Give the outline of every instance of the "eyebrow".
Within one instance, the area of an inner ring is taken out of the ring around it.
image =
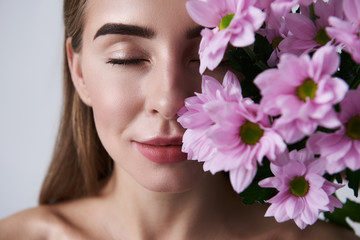
[[[135,25],[130,25],[118,23],[107,23],[102,26],[96,33],[93,40],[100,36],[111,34],[115,34],[126,35],[136,36],[150,39],[154,37],[155,36],[155,32],[153,30],[146,27],[139,26]],[[187,39],[191,39],[196,38],[201,36],[200,34],[202,30],[205,27],[199,26],[197,26],[197,27],[189,29],[186,32],[186,37]]]
[[[136,36],[150,39],[151,38],[155,36],[155,32],[152,30],[148,28],[134,25],[129,25],[117,23],[107,23],[102,26],[96,33],[94,37],[94,41],[97,37],[110,34],[114,34],[127,35]]]

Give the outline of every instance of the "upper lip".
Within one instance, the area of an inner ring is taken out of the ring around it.
[[[136,142],[142,144],[158,146],[181,146],[182,144],[182,136],[178,136],[180,137],[157,137],[145,140],[135,141]]]

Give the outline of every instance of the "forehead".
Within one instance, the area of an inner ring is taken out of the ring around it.
[[[187,30],[197,26],[189,16],[185,7],[186,0],[89,0],[87,4],[84,28],[84,35],[90,35],[86,37],[92,37],[100,27],[107,23],[119,23],[132,25],[136,25],[149,28],[155,31],[156,35],[177,34],[184,34]]]

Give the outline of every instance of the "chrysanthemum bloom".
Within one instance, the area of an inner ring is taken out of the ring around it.
[[[324,45],[332,39],[326,34],[325,28],[329,26],[328,21],[329,16],[335,16],[341,18],[343,17],[342,10],[341,0],[330,0],[327,2],[320,0],[314,4],[314,11],[316,16],[315,20],[311,19],[308,7],[301,7],[301,14],[293,13],[286,15],[285,19],[286,25],[290,32],[286,38],[279,44],[280,54],[285,53],[292,53],[298,55],[311,52],[316,49]]]
[[[326,28],[328,35],[335,39],[344,45],[344,49],[351,54],[354,60],[358,63],[360,63],[360,2],[357,0],[343,0],[343,5],[344,15],[346,16],[346,20],[343,20],[337,17],[329,17],[329,24],[331,27]]]
[[[208,138],[212,140],[213,146],[217,149],[211,159],[207,159],[204,164],[204,170],[209,170],[213,173],[220,171],[229,171],[230,176],[230,180],[235,191],[239,193],[243,191],[252,181],[257,171],[257,163],[261,164],[265,155],[269,160],[273,160],[277,157],[275,156],[286,150],[286,146],[283,140],[277,132],[272,129],[268,117],[259,110],[259,106],[251,100],[247,98],[239,98],[237,103],[224,101],[220,100],[207,103],[204,107],[207,112],[214,123],[207,133]]]
[[[268,187],[275,188],[279,191],[277,195],[266,202],[272,203],[265,214],[266,217],[274,216],[278,222],[282,222],[293,219],[299,228],[304,229],[307,225],[311,225],[317,221],[320,212],[333,211],[335,207],[342,207],[341,201],[331,195],[342,186],[328,181],[322,177],[325,171],[324,161],[321,159],[314,159],[314,155],[305,149],[298,151],[295,150],[289,153],[286,152],[280,157],[282,162],[280,166],[271,162],[271,170],[275,176],[263,180],[258,183],[262,187]]]
[[[209,101],[204,101],[203,107],[201,111],[205,111],[213,124],[208,127],[203,135],[206,140],[206,145],[216,150],[205,158],[197,159],[204,162],[204,170],[209,171],[213,174],[220,171],[229,171],[231,182],[235,191],[240,192],[244,190],[252,181],[257,171],[257,163],[261,163],[264,156],[271,160],[275,159],[277,154],[281,153],[286,149],[286,145],[278,133],[271,128],[269,119],[266,115],[259,111],[259,105],[254,103],[250,98],[242,98],[240,85],[233,73],[229,72],[225,75],[224,82],[225,86],[223,90],[217,90],[217,100]],[[185,143],[192,148],[196,148],[196,144],[191,144]],[[192,139],[197,139],[195,135]],[[179,122],[184,121],[180,118]]]
[[[200,73],[204,72],[207,67],[211,70],[216,68],[223,58],[225,51],[229,42],[234,46],[239,47],[247,46],[253,43],[255,39],[254,32],[258,30],[264,22],[265,14],[259,9],[254,6],[256,1],[252,0],[190,0],[185,4],[188,12],[194,21],[203,26],[206,27],[201,33],[203,37],[201,42],[199,51],[200,57]]]
[[[265,71],[258,75],[254,81],[261,91],[262,97],[260,104],[264,112],[272,116],[279,116],[274,122],[273,126],[281,135],[287,143],[293,143],[314,132],[318,125],[332,129],[341,125],[332,106],[341,101],[345,95],[348,88],[347,84],[341,79],[332,76],[337,70],[340,59],[334,47],[327,45],[316,51],[312,58],[307,55],[296,56],[291,54],[285,54],[281,56],[277,69],[270,69]]]
[[[267,116],[258,111],[258,105],[251,100],[242,98],[241,88],[238,80],[233,73],[227,71],[222,85],[215,79],[209,76],[203,76],[202,93],[185,100],[185,107],[178,112],[180,116],[178,120],[186,130],[183,139],[183,151],[188,154],[189,159],[196,160],[204,163],[204,170],[212,172],[213,174],[219,171],[230,171],[230,178],[234,188],[238,192],[244,190],[252,181],[257,169],[257,162],[261,163],[264,156],[266,156],[270,159],[275,159],[276,155],[285,150],[286,146],[282,139],[275,131],[270,128],[270,123]]]
[[[321,157],[326,159],[326,171],[331,174],[339,172],[347,168],[349,168],[354,171],[360,169],[360,87],[356,90],[349,90],[343,101],[340,103],[341,111],[339,114],[339,118],[342,123],[340,130],[330,134],[319,132],[311,136],[308,141],[308,147],[313,151],[321,155]]]
[[[204,75],[202,81],[202,93],[195,93],[196,95],[185,100],[185,105],[178,113],[179,116],[178,121],[183,127],[187,129],[183,137],[183,144],[182,151],[188,153],[188,159],[193,160],[205,161],[206,159],[210,158],[215,150],[206,134],[207,131],[213,126],[213,122],[208,115],[208,113],[204,111],[204,104],[221,99],[230,102],[237,102],[238,99],[242,97],[240,85],[238,80],[235,75],[230,72],[227,72],[223,81],[223,85],[220,84],[219,81],[212,77]]]

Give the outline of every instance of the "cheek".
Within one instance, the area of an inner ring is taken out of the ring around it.
[[[107,137],[100,140],[106,141],[115,136],[122,133],[134,119],[142,109],[143,103],[142,97],[136,81],[127,81],[126,76],[119,77],[120,74],[115,74],[111,72],[102,70],[98,68],[94,71],[89,70],[87,76],[84,76],[90,98],[97,130],[100,137],[102,136]]]
[[[118,124],[121,123],[125,124],[126,122],[130,121],[139,109],[140,102],[141,97],[134,95],[132,90],[128,87],[115,84],[109,84],[109,86],[103,86],[103,83],[102,86],[94,89],[90,94],[91,98],[94,115],[98,120],[110,125],[114,123]],[[113,119],[116,120],[116,122],[113,122]]]
[[[142,105],[140,96],[136,96],[130,86],[125,86],[118,84],[110,83],[112,84],[106,84],[102,83],[101,86],[98,86],[91,89],[90,96],[92,101],[92,105],[96,129],[101,142],[108,153],[116,162],[118,162],[125,157],[126,158],[128,154],[130,145],[129,144],[126,133],[138,115]]]
[[[137,100],[134,96],[130,96],[129,92],[121,89],[112,88],[107,91],[103,91],[99,89],[92,94],[92,104],[94,117],[97,128],[98,126],[98,131],[105,131],[107,128],[109,132],[110,131],[122,132],[133,119],[136,115],[139,108],[139,104]]]

